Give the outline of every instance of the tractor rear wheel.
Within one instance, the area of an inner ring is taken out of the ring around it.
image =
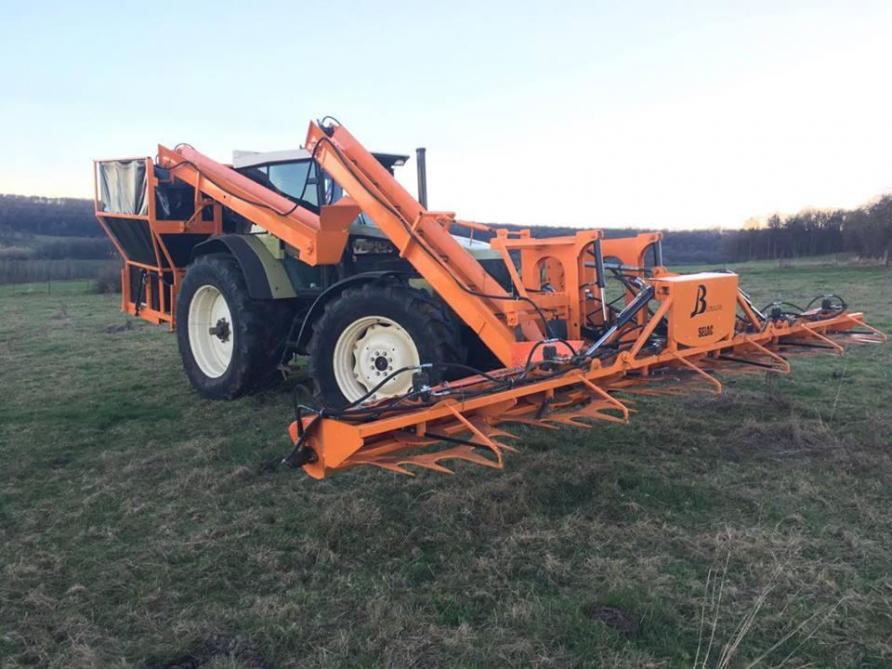
[[[366,396],[372,400],[407,393],[411,388],[414,369],[397,374],[376,390],[379,384],[402,368],[428,363],[464,362],[456,320],[444,307],[425,292],[402,283],[388,283],[369,283],[357,288],[349,288],[326,305],[324,312],[314,324],[312,337],[308,346],[310,375],[314,381],[316,397],[325,407],[340,409]]]
[[[236,260],[224,253],[198,257],[188,268],[178,294],[176,309],[177,319],[177,340],[184,370],[192,385],[202,396],[212,399],[232,399],[248,392],[268,386],[280,378],[277,368],[283,350],[292,313],[291,305],[285,300],[255,300],[249,296],[243,274]]]

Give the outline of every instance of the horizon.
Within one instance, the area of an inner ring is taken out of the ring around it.
[[[599,229],[610,230],[628,230],[670,232],[678,233],[683,232],[731,232],[766,228],[770,218],[777,216],[783,220],[790,217],[810,213],[832,213],[837,212],[848,213],[855,210],[865,209],[887,197],[892,197],[892,191],[876,195],[860,204],[850,208],[821,208],[807,207],[794,212],[774,212],[758,217],[751,217],[738,227],[724,226],[691,228],[679,227],[672,228],[652,226],[614,225],[603,225]],[[11,193],[0,193],[0,198],[5,197],[39,198],[49,200],[74,200],[93,203],[92,197],[82,197]],[[549,228],[574,227],[557,224],[551,225],[534,224],[524,225],[501,221],[477,221],[486,225],[540,228]]]
[[[56,6],[53,21],[47,21],[44,7],[23,7],[3,28],[0,119],[8,129],[0,145],[8,159],[0,168],[0,191],[36,192],[38,197],[92,197],[91,158],[153,154],[156,145],[188,141],[217,160],[229,161],[233,149],[272,150],[302,145],[307,119],[329,113],[339,118],[370,149],[413,154],[396,177],[415,194],[414,147],[428,148],[430,208],[457,211],[462,218],[519,225],[679,230],[740,229],[750,220],[805,211],[858,208],[892,191],[892,177],[884,163],[892,147],[892,95],[882,83],[892,47],[886,36],[892,7],[866,2],[855,8],[802,2],[783,7],[761,2],[744,9],[721,9],[704,2],[673,13],[654,2],[621,7],[581,4],[551,12],[539,6],[500,2],[482,9],[468,3],[447,9],[390,3],[373,7],[296,8],[285,3],[250,9],[197,4],[176,8],[179,22],[205,26],[202,44],[190,51],[174,38],[166,41],[174,56],[130,46],[156,41],[171,28],[157,5],[111,15],[100,3]],[[307,54],[325,54],[318,66]],[[27,71],[8,64],[28,61]]]

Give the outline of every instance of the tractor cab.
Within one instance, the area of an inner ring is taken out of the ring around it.
[[[344,189],[316,165],[310,152],[304,149],[292,149],[266,152],[234,150],[232,164],[235,170],[256,182],[284,196],[316,214],[320,214],[320,206],[333,204],[344,196]],[[396,250],[386,236],[365,213],[360,212],[350,227],[354,256],[365,269],[376,269],[383,255],[389,255]],[[500,282],[507,284],[508,278],[499,255],[487,241],[466,236],[451,235],[493,274]],[[409,155],[389,153],[373,152],[373,157],[394,176],[395,168],[404,166],[409,159]],[[426,182],[419,186],[420,193],[426,193]],[[420,181],[427,181],[422,172]]]
[[[311,153],[303,149],[294,149],[266,152],[242,151],[234,150],[232,164],[234,169],[262,185],[275,191],[311,210],[318,214],[320,205],[332,204],[344,196],[343,189],[326,174],[319,169],[312,159]],[[405,164],[410,156],[397,154],[373,153],[374,157],[393,175],[395,168]],[[357,220],[366,224],[370,223],[361,213]]]

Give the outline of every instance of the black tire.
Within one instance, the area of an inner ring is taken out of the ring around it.
[[[309,359],[308,371],[313,380],[316,399],[326,408],[341,409],[350,403],[339,387],[334,374],[334,351],[339,336],[353,322],[367,316],[382,316],[393,320],[406,330],[418,350],[421,363],[464,362],[464,355],[457,321],[444,305],[432,298],[426,291],[412,288],[405,283],[395,282],[376,282],[345,290],[326,305],[322,314],[313,325],[313,333],[307,348]]]
[[[192,385],[199,394],[208,399],[231,399],[272,385],[282,378],[277,369],[286,341],[294,306],[289,300],[255,300],[249,296],[243,274],[236,260],[231,256],[224,254],[211,254],[198,257],[188,268],[178,294],[176,309],[177,317],[177,340],[184,370]],[[206,284],[216,288],[225,299],[233,321],[228,325],[233,341],[232,357],[223,375],[215,377],[205,374],[197,363],[190,344],[188,322],[190,305],[198,290]]]

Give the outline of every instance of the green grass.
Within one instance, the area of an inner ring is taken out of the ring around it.
[[[166,666],[175,661],[201,667],[486,666],[703,666],[892,667],[892,389],[892,346],[854,346],[845,358],[817,355],[794,359],[791,377],[737,376],[728,379],[726,395],[639,400],[631,425],[555,432],[526,429],[504,472],[459,465],[456,477],[421,472],[415,479],[370,469],[348,471],[322,482],[263,465],[288,451],[289,396],[284,388],[227,404],[198,400],[180,372],[174,337],[157,327],[127,321],[117,310],[118,297],[72,292],[0,293],[0,570],[0,667]],[[780,269],[774,263],[754,263],[742,270],[744,283],[761,305],[779,295],[801,303],[822,292],[838,291],[879,326],[892,330],[892,273],[880,267],[814,264]]]
[[[96,280],[92,278],[59,281],[54,280],[24,283],[0,284],[0,298],[35,296],[42,296],[55,297],[80,295],[96,292]]]

